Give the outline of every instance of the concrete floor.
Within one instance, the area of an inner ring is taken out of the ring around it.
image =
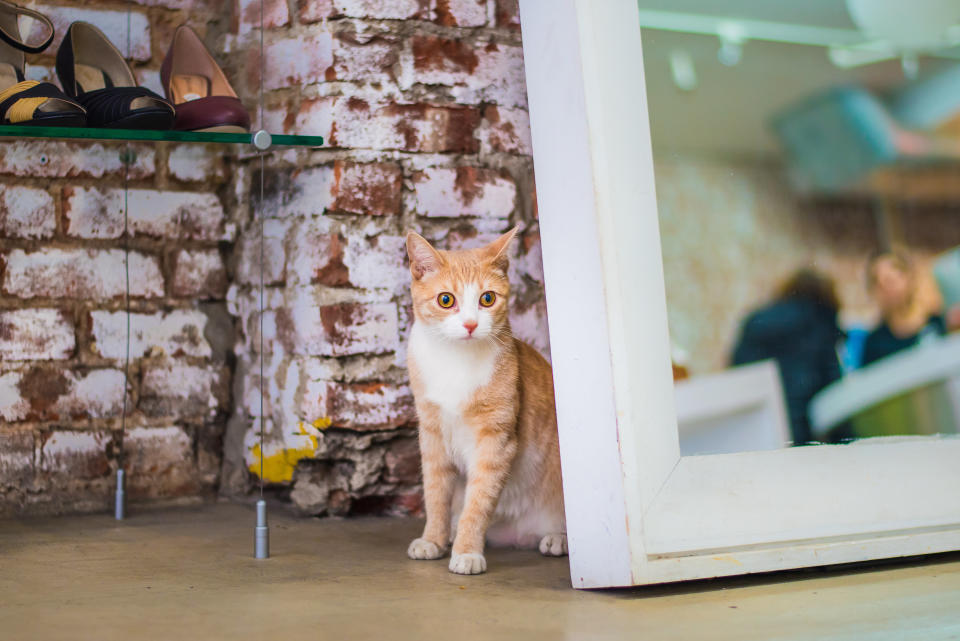
[[[77,640],[298,639],[522,639],[767,640],[960,639],[960,554],[875,568],[793,572],[629,590],[583,592],[570,589],[566,559],[545,559],[535,552],[492,549],[487,555],[491,572],[475,578],[448,574],[445,562],[413,562],[405,558],[406,543],[419,532],[420,523],[413,520],[362,519],[341,521],[292,518],[275,507],[271,511],[272,559],[252,560],[253,510],[244,506],[220,504],[134,514],[119,525],[107,515],[0,522],[0,639],[6,641]]]

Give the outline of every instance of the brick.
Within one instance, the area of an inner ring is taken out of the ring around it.
[[[508,218],[515,206],[516,196],[516,186],[512,180],[494,170],[474,167],[428,169],[413,175],[414,190],[409,205],[416,214],[429,217],[458,217],[462,216],[496,218]]]
[[[348,271],[343,263],[344,247],[344,239],[337,233],[330,233],[330,220],[325,217],[312,217],[299,222],[286,237],[284,249],[280,250],[281,255],[286,255],[286,273],[291,286],[321,284],[332,287],[342,287],[350,284]]]
[[[510,312],[511,328],[514,336],[530,344],[549,360],[550,356],[549,330],[545,300],[541,299],[532,305],[525,307],[512,306]]]
[[[384,460],[385,471],[383,477],[384,481],[390,483],[403,483],[414,484],[420,482],[421,476],[421,458],[418,439],[414,437],[396,439],[390,442]]]
[[[291,285],[321,284],[330,287],[355,287],[368,290],[386,290],[388,297],[405,292],[409,286],[409,273],[406,263],[405,237],[392,236],[384,234],[372,237],[354,236],[347,240],[340,234],[325,231],[326,227],[315,224],[305,224],[289,235],[287,243],[287,274]]]
[[[503,233],[507,231],[509,223],[506,219],[484,219],[471,219],[467,222],[462,222],[450,228],[441,244],[446,250],[458,250],[471,249],[483,246],[492,242]]]
[[[395,303],[376,303],[372,304],[350,303],[317,307],[306,301],[298,301],[289,307],[278,311],[278,334],[286,349],[298,355],[342,356],[367,353],[371,354],[391,352],[397,350],[398,340],[397,308]]]
[[[329,416],[333,426],[361,431],[390,429],[411,424],[416,420],[412,393],[407,386],[380,382],[347,384],[324,381],[311,381],[306,384],[303,401],[298,413],[306,422]]]
[[[225,296],[228,284],[226,271],[221,254],[216,250],[181,250],[175,255],[172,288],[173,296],[206,299],[221,299]]]
[[[56,230],[56,214],[53,197],[45,190],[22,186],[0,185],[0,237],[25,238],[50,238]]]
[[[312,135],[323,136],[328,146],[332,144],[330,137],[334,130],[333,126],[334,108],[339,99],[330,97],[302,99],[299,108],[288,110],[286,106],[276,110],[268,110],[265,114],[264,120],[271,131],[282,131],[289,134]]]
[[[318,438],[314,453],[293,470],[294,484],[290,497],[300,511],[310,514],[358,514],[391,510],[403,510],[402,504],[418,504],[407,495],[417,490],[410,484],[398,479],[397,473],[409,474],[405,459],[412,443],[416,447],[417,439],[411,430],[363,433],[345,430],[326,431]]]
[[[121,160],[122,146],[108,146],[98,143],[72,143],[49,141],[12,141],[0,145],[0,174],[42,178],[65,177],[101,178],[107,175],[123,175],[124,165]],[[155,154],[151,147],[143,145],[131,145],[137,157],[130,167],[130,179],[147,178],[155,174]]]
[[[5,486],[19,488],[31,484],[34,475],[35,455],[35,446],[33,430],[29,428],[19,428],[11,426],[4,426],[0,431],[0,488]]]
[[[147,366],[144,371],[139,405],[139,409],[149,416],[174,416],[179,417],[214,416],[218,410],[226,410],[229,399],[229,370],[223,367],[211,366],[194,366],[179,362],[166,362]]]
[[[467,104],[490,102],[510,107],[526,107],[525,75],[521,47],[491,42],[474,44],[461,40],[425,35],[411,38],[412,58],[405,61],[402,76],[401,88],[407,89],[415,85],[441,85],[450,87],[450,93],[457,102]]]
[[[256,29],[259,30],[261,23],[261,0],[233,0],[233,19],[231,25],[232,32],[242,35]],[[263,4],[263,25],[265,29],[272,29],[285,26],[289,23],[290,18],[287,0],[265,0]]]
[[[264,215],[270,218],[283,218],[316,216],[322,214],[332,204],[335,175],[334,168],[327,166],[302,169],[267,169],[265,176],[265,195],[263,207]],[[273,233],[269,228],[265,231],[276,236],[285,223],[279,221],[273,224],[279,225]],[[254,175],[254,181],[258,182],[259,176]]]
[[[333,200],[331,210],[360,214],[379,215],[391,215],[400,213],[402,186],[402,172],[399,165],[391,163],[357,163],[338,161],[334,168],[334,181],[332,187]]]
[[[125,291],[125,256],[122,250],[47,249],[30,253],[17,249],[7,254],[3,285],[3,292],[22,298],[40,297],[103,300],[123,296]],[[134,252],[130,252],[130,291],[132,296],[150,298],[161,297],[164,293],[164,283],[157,258]]]
[[[40,448],[40,473],[47,477],[60,478],[67,480],[86,480],[104,477],[111,471],[106,452],[111,439],[108,433],[96,432],[86,432],[59,430],[47,435]]]
[[[20,393],[19,384],[22,377],[20,371],[0,372],[0,419],[6,422],[13,422],[25,420],[30,410],[29,402]],[[0,431],[0,443],[2,441],[4,431]],[[0,474],[0,483],[2,483],[2,474]]]
[[[206,147],[197,145],[181,145],[173,148],[169,154],[168,163],[168,169],[171,177],[181,182],[202,182],[221,177],[223,171],[220,156]]]
[[[308,23],[316,22],[326,18],[342,17],[391,20],[426,19],[430,14],[428,0],[301,0],[300,17],[301,22]]]
[[[484,26],[487,22],[487,0],[435,0],[436,22],[444,26],[453,27],[473,27]]]
[[[137,4],[144,6],[155,7],[159,7],[194,12],[216,10],[223,7],[224,0],[137,0]]]
[[[150,354],[154,355],[211,357],[213,353],[211,346],[204,334],[208,319],[206,315],[196,310],[177,310],[162,314],[131,314],[130,354],[132,358],[139,358]],[[96,355],[112,359],[122,359],[125,354],[126,328],[126,314],[122,312],[91,311],[91,348]]]
[[[126,472],[128,498],[133,500],[140,499],[179,497],[193,495],[201,490],[193,452],[193,438],[182,426],[164,426],[160,427],[136,427],[128,430],[124,437],[123,448]]]
[[[161,96],[165,96],[165,91],[163,87],[162,81],[158,70],[141,68],[135,70],[135,75],[138,85],[149,89]]]
[[[483,153],[501,152],[506,153],[528,155],[532,155],[532,147],[529,123],[529,115],[525,110],[500,107],[491,104],[483,111],[484,119],[477,133]]]
[[[284,242],[290,224],[282,220],[268,219],[264,221],[263,258],[263,277],[265,285],[275,285],[286,281]],[[237,265],[236,278],[239,283],[246,284],[259,285],[260,281],[261,249],[258,229],[251,233],[246,234],[240,241],[239,260]]]
[[[64,312],[56,309],[24,309],[0,312],[0,361],[37,360],[59,360],[69,358],[75,349],[75,340],[74,325]]]
[[[39,366],[5,374],[5,385],[18,396],[18,402],[8,406],[10,413],[17,415],[12,420],[75,420],[93,418],[107,418],[121,415],[123,409],[124,375],[122,371],[111,369],[96,369],[78,372],[64,369]],[[4,404],[0,400],[0,414]]]
[[[328,30],[316,30],[309,33],[275,40],[265,45],[265,73],[264,90],[269,91],[285,87],[298,87],[323,82],[326,78],[327,70],[333,65],[333,38]],[[260,78],[260,56],[259,49],[253,48],[247,53],[247,82],[249,87],[258,87]]]
[[[321,121],[326,117],[325,110],[330,109],[330,131],[327,139],[331,147],[359,148],[429,152],[452,152],[475,153],[479,146],[474,134],[480,119],[477,109],[462,107],[435,106],[423,104],[388,104],[372,105],[363,100],[355,98],[340,98],[328,104],[325,99],[304,100],[294,121],[294,128],[298,130],[317,119]],[[312,113],[319,110],[319,115]]]
[[[145,189],[130,189],[128,195],[128,225],[132,234],[174,239],[213,240],[230,240],[235,234],[235,228],[226,225],[223,207],[215,194],[165,191]],[[64,211],[68,235],[88,239],[120,238],[123,232],[124,193],[122,189],[108,189],[65,187],[63,191]]]
[[[303,509],[309,504],[313,504],[313,508],[329,514],[347,514],[353,499],[368,492],[362,491],[376,482],[381,470],[382,448],[375,445],[369,435],[341,433],[326,433],[319,439],[317,452],[295,472],[296,480],[292,497],[297,506]]]
[[[299,19],[301,23],[308,24],[314,23],[335,16],[334,4],[334,0],[299,0]],[[369,0],[370,2],[379,4],[378,0]],[[416,0],[403,0],[406,2],[416,2]]]
[[[122,370],[114,369],[94,369],[85,372],[77,373],[63,373],[71,382],[69,390],[54,403],[51,416],[63,419],[101,418],[118,417],[122,414],[125,383],[125,377]],[[132,410],[132,402],[128,399],[128,412]]]
[[[513,242],[510,264],[508,273],[511,283],[518,285],[524,282],[533,282],[538,284],[538,292],[542,292],[542,285],[544,278],[542,264],[542,250],[539,232],[533,231],[520,234]]]
[[[374,38],[365,42],[357,42],[348,34],[339,34],[334,39],[332,45],[332,65],[325,70],[324,79],[328,81],[349,81],[369,83],[382,83],[394,81],[393,67],[400,61],[397,49],[392,43],[380,38]]]
[[[518,4],[518,0],[495,0],[495,13],[496,25],[499,27],[507,27],[516,30],[520,30],[520,17]]]
[[[351,238],[343,255],[343,263],[347,271],[349,284],[358,288],[370,290],[384,289],[391,295],[401,295],[408,291],[410,283],[410,274],[406,261],[406,237],[382,234],[371,238]]]
[[[25,80],[34,80],[42,82],[58,83],[55,68],[49,66],[26,63],[24,71]]]
[[[138,10],[114,10],[79,8],[49,5],[38,5],[30,7],[49,17],[53,23],[55,31],[55,38],[46,52],[51,53],[56,52],[71,23],[78,21],[89,22],[97,27],[110,38],[121,52],[127,53],[127,31],[128,19],[130,26],[130,58],[139,61],[149,61],[152,56],[150,23],[146,13]],[[43,27],[36,22],[28,42],[35,42],[43,38]]]

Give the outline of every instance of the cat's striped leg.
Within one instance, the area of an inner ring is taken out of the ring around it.
[[[517,441],[510,431],[498,428],[479,430],[473,462],[468,472],[464,506],[458,523],[449,566],[450,571],[459,574],[479,574],[486,571],[486,561],[483,553],[486,534],[517,450]]]
[[[408,557],[417,560],[429,560],[441,558],[446,552],[450,540],[451,500],[457,476],[457,471],[447,454],[443,444],[439,420],[433,420],[435,413],[421,410],[419,437],[421,453],[426,521],[423,536],[411,542],[408,548]]]

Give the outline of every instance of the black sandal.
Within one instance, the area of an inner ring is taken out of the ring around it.
[[[90,127],[169,130],[173,126],[175,113],[173,105],[149,89],[137,86],[132,70],[116,48],[97,27],[85,22],[73,22],[57,51],[56,68],[58,77],[67,94],[75,98],[87,110],[87,122]]]
[[[3,0],[0,0],[0,77],[0,124],[79,127],[86,125],[86,115],[82,106],[69,98],[54,84],[35,81],[27,81],[24,76],[25,53],[39,53],[49,45],[54,36],[54,29],[51,21],[46,16]],[[33,45],[22,42],[18,20],[21,15],[37,20],[46,28],[47,34],[41,44]]]

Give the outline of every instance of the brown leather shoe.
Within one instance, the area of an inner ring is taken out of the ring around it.
[[[176,119],[173,129],[191,131],[249,132],[250,117],[220,68],[195,32],[186,25],[181,25],[176,31],[161,68],[161,78],[167,98],[176,106]]]

